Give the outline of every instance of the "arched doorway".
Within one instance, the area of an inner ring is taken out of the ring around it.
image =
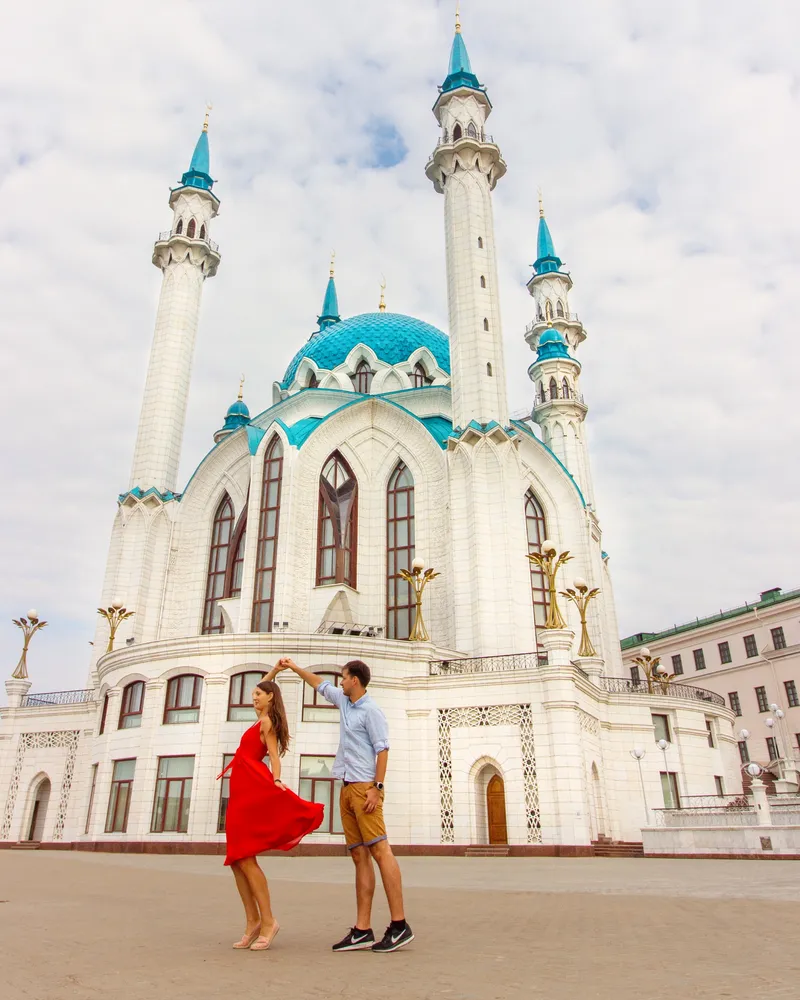
[[[487,784],[486,797],[489,841],[490,845],[504,845],[508,843],[505,800],[504,780],[499,775],[494,774]]]
[[[47,810],[51,788],[50,780],[45,777],[38,786],[35,796],[25,840],[30,841],[40,842],[43,837]]]

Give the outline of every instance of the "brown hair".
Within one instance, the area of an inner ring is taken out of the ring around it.
[[[367,664],[360,660],[352,660],[345,664],[343,669],[347,670],[350,677],[354,678],[360,681],[365,689],[369,685],[371,678],[371,671]]]
[[[267,712],[275,732],[280,756],[284,755],[288,749],[290,742],[289,728],[284,703],[279,685],[273,681],[263,680],[255,686],[265,693],[274,695],[268,707]]]

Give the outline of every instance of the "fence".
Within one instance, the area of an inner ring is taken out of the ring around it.
[[[486,657],[468,658],[438,661],[429,661],[429,672],[430,676],[453,675],[458,675],[534,669],[538,666],[547,664],[547,654],[543,651],[528,653]]]
[[[23,697],[20,707],[56,706],[94,702],[95,696],[92,689],[75,690],[34,694],[29,694]]]

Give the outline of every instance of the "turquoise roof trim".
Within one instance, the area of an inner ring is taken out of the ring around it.
[[[249,423],[246,428],[248,441],[248,447],[250,455],[255,455],[262,440],[265,435],[266,431]]]
[[[569,479],[577,492],[583,507],[587,507],[586,502],[581,490],[575,479],[564,464],[552,450],[539,439],[527,425],[523,421],[512,420],[511,423],[516,427],[523,431],[528,437],[534,441],[548,453],[562,469]]]
[[[160,492],[154,486],[143,492],[138,486],[118,495],[118,502],[122,503],[129,495],[141,500],[148,496],[153,495],[157,496],[163,502],[180,501],[183,494],[175,493],[171,491]]]
[[[210,160],[208,132],[204,129],[201,133],[195,147],[189,169],[181,177],[181,186],[188,186],[210,191],[213,187],[214,182],[209,173],[210,167]]]
[[[550,273],[559,271],[562,266],[562,261],[556,254],[551,234],[545,218],[540,215],[537,240],[537,258],[533,265],[536,274]]]
[[[326,417],[308,417],[300,420],[292,425],[288,425],[278,418],[276,420],[284,430],[291,445],[300,449],[305,442],[321,423],[325,422]]]
[[[448,74],[440,90],[444,93],[463,87],[479,90],[484,90],[472,70],[469,56],[461,32],[456,32],[452,46]]]
[[[331,273],[327,286],[321,314],[318,318],[318,323],[321,330],[334,323],[340,322],[338,299],[334,278]]]
[[[421,347],[427,348],[434,357],[438,366],[449,375],[450,371],[449,339],[443,332],[425,322],[402,314],[386,312],[375,312],[358,315],[327,326],[309,340],[297,353],[290,363],[280,384],[283,389],[288,388],[294,380],[301,361],[307,357],[318,369],[331,370],[344,363],[352,350],[359,344],[369,347],[380,360],[390,365],[396,365],[408,360],[413,353]]]

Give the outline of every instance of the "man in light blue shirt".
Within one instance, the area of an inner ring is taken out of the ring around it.
[[[400,869],[388,842],[383,815],[384,782],[389,754],[388,726],[384,713],[366,692],[371,676],[369,667],[360,660],[352,660],[342,668],[341,685],[337,687],[313,672],[301,668],[286,656],[277,663],[277,670],[289,668],[340,710],[340,741],[331,775],[343,781],[340,799],[340,810],[347,846],[356,868],[357,922],[343,940],[333,946],[334,952],[367,949],[380,953],[395,951],[412,941],[415,936],[405,920]],[[378,863],[390,910],[391,922],[382,941],[376,943],[371,926],[371,910],[375,887],[375,877],[372,858]]]

